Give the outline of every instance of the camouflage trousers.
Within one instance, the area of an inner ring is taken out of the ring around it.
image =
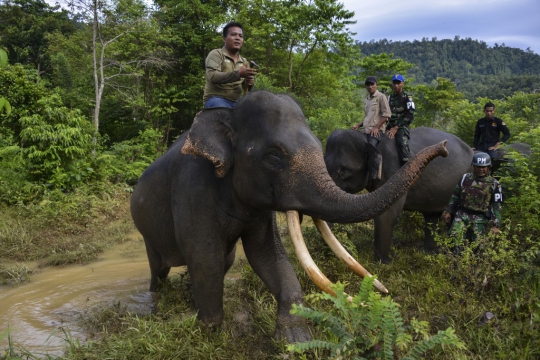
[[[403,127],[399,127],[395,135],[399,159],[403,163],[407,162],[410,158],[409,140],[410,138],[410,130],[408,126]]]
[[[463,239],[466,239],[470,241],[476,241],[478,235],[482,235],[485,233],[488,221],[488,220],[483,214],[479,213],[469,213],[461,209],[456,213],[453,223],[448,231],[448,234],[457,238],[458,234],[463,234]]]

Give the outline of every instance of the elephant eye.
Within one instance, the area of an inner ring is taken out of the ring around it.
[[[339,178],[344,180],[352,176],[352,172],[350,169],[342,167],[340,167],[337,172]]]
[[[282,160],[279,153],[274,150],[270,150],[272,151],[267,152],[264,157],[263,160],[264,164],[269,168],[275,170],[279,169],[283,167]]]

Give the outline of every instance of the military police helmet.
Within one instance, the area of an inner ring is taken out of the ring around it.
[[[491,166],[491,160],[490,156],[486,153],[482,152],[479,152],[473,155],[472,164],[474,166],[481,166],[479,167]]]

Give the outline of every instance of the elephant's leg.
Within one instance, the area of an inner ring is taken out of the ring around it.
[[[153,292],[157,291],[159,281],[165,279],[168,275],[170,271],[171,267],[166,264],[162,257],[160,253],[155,250],[150,244],[150,242],[145,239],[145,244],[150,267],[151,275],[150,286],[149,291]]]
[[[433,253],[437,251],[438,249],[435,239],[434,235],[437,230],[437,225],[439,220],[442,213],[440,212],[435,212],[433,213],[423,213],[424,219],[424,249],[426,252]]]
[[[391,262],[391,258],[390,258],[393,241],[392,242],[394,228],[397,222],[398,217],[402,212],[405,199],[405,195],[387,211],[374,219],[374,242],[375,258],[383,263],[387,264]]]
[[[189,249],[185,256],[192,287],[193,299],[195,306],[198,311],[198,319],[202,321],[212,328],[220,326],[222,322],[224,313],[223,308],[223,299],[225,270],[228,263],[226,259],[230,260],[222,241],[218,235],[211,236],[206,233],[203,237],[197,236],[197,238],[190,241],[184,241],[183,247]]]
[[[293,304],[301,304],[303,295],[302,290],[293,268],[288,259],[278,234],[275,218],[275,213],[265,219],[252,223],[246,233],[242,235],[244,250],[251,267],[267,286],[278,301],[278,306],[275,336],[279,338],[284,338],[290,343],[306,341],[312,338],[303,319],[289,313]]]
[[[225,260],[224,275],[225,275],[234,263],[236,250],[236,244],[235,244],[232,249],[226,257]]]

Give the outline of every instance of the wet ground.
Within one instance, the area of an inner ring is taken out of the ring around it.
[[[78,324],[80,320],[88,310],[97,305],[109,305],[115,302],[119,302],[133,312],[144,314],[152,310],[152,294],[148,292],[149,280],[149,268],[143,240],[139,233],[135,232],[129,236],[128,241],[102,254],[100,260],[86,265],[75,265],[35,270],[29,283],[13,287],[0,287],[0,349],[4,349],[9,345],[4,332],[9,328],[13,342],[22,346],[34,354],[45,354],[61,355],[65,344],[65,336],[60,327],[70,330],[71,337],[85,342],[86,338]],[[171,274],[185,271],[185,266],[171,269]],[[238,257],[243,257],[243,251],[240,244],[237,248]],[[227,274],[227,277],[234,277],[240,274]]]
[[[128,236],[128,241],[100,255],[100,260],[86,265],[73,265],[61,267],[51,267],[44,269],[35,269],[29,283],[11,287],[0,287],[0,351],[8,347],[8,342],[5,331],[9,328],[12,340],[16,345],[20,345],[35,355],[42,354],[62,355],[66,336],[61,328],[67,329],[71,337],[84,342],[86,337],[78,324],[86,312],[98,305],[106,306],[118,302],[132,312],[148,314],[153,308],[152,294],[148,292],[150,272],[144,244],[140,234],[135,231]],[[237,246],[237,259],[246,259],[240,241]],[[240,278],[241,274],[231,273],[226,274],[226,279],[233,280]],[[171,274],[186,271],[185,267],[171,268]]]

